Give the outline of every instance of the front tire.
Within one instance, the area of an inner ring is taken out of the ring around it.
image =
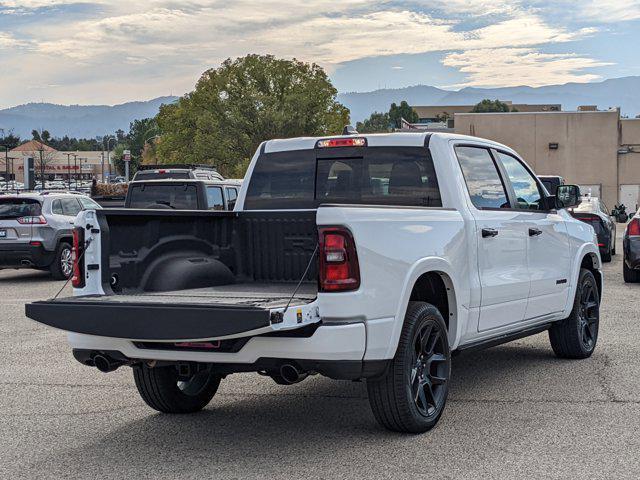
[[[595,349],[598,337],[599,323],[599,310],[600,300],[596,280],[591,271],[581,268],[572,311],[568,318],[554,324],[549,331],[549,339],[554,352],[559,358],[582,359],[590,357]]]
[[[211,400],[217,391],[221,380],[221,376],[213,374],[207,370],[198,373],[188,378],[179,377],[177,368],[171,366],[150,368],[146,365],[133,367],[135,384],[142,399],[152,408],[163,413],[180,414],[197,412],[204,408]]]
[[[50,267],[51,277],[56,280],[67,280],[73,275],[73,265],[72,248],[70,244],[66,242],[60,242],[56,250],[55,258]]]
[[[408,433],[420,433],[428,431],[436,425],[442,414],[447,400],[451,366],[451,355],[445,321],[436,307],[424,302],[410,302],[407,311],[396,354],[384,375],[367,381],[368,396],[373,413],[377,421],[386,428],[393,431]]]

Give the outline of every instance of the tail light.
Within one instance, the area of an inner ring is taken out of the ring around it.
[[[627,227],[627,232],[629,236],[640,236],[640,219],[638,218],[633,218]]]
[[[40,215],[41,216],[28,216],[20,217],[16,219],[18,223],[23,224],[47,224],[47,222],[44,216]]]
[[[358,261],[354,241],[352,235],[346,228],[337,227],[319,229],[319,268],[320,292],[336,292],[357,290],[360,285],[360,277]]]
[[[72,286],[75,288],[82,288],[85,286],[84,269],[84,260],[83,256],[84,250],[84,229],[80,227],[73,228],[73,244],[72,248],[73,260],[73,267]]]

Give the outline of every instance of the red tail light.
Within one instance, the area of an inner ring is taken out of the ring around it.
[[[347,229],[342,227],[332,227],[319,229],[319,243],[320,247],[319,264],[320,292],[333,292],[357,290],[360,285],[360,278],[358,261],[353,237]]]
[[[348,147],[363,147],[367,145],[366,139],[360,137],[356,138],[350,137],[352,138],[340,138],[320,140],[316,143],[316,148]]]
[[[75,288],[82,288],[85,286],[84,269],[84,261],[83,257],[84,247],[84,229],[80,227],[73,228],[73,245],[72,249],[73,257],[73,267],[72,286]]]
[[[627,232],[629,236],[640,236],[640,219],[636,218],[633,218],[627,227]]]
[[[16,219],[20,224],[47,224],[47,222],[44,216],[40,215],[41,216],[30,216],[20,217]]]

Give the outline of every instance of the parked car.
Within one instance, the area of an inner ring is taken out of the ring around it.
[[[555,195],[558,186],[565,184],[565,180],[562,176],[548,175],[538,175],[538,177],[546,189],[549,194]]]
[[[583,196],[579,205],[569,210],[572,216],[592,226],[594,229],[598,239],[598,244],[603,262],[610,262],[616,253],[616,220],[609,215],[609,211],[604,203],[600,198],[588,196]]]
[[[635,283],[640,282],[640,210],[638,210],[627,225],[625,231],[623,239],[623,252],[624,256],[623,263],[623,277],[625,282],[630,283]]]
[[[347,380],[366,379],[371,407],[376,419],[389,430],[421,433],[433,427],[443,413],[450,384],[451,352],[484,348],[548,330],[552,349],[561,358],[588,358],[596,347],[603,280],[600,256],[593,229],[566,212],[579,201],[577,185],[560,185],[557,196],[550,196],[518,154],[504,145],[477,138],[439,133],[391,134],[273,140],[262,144],[253,158],[233,212],[109,210],[82,212],[74,230],[79,256],[73,281],[75,297],[27,304],[27,317],[66,331],[76,360],[105,372],[130,365],[139,393],[149,406],[164,413],[192,413],[208,405],[224,376],[239,372],[261,372],[281,384],[297,383],[311,373]]]
[[[147,180],[145,181],[135,181],[130,183],[124,203],[125,208],[162,209],[193,210],[233,210],[241,185],[238,181],[230,180],[213,181],[207,180]]]
[[[133,181],[161,179],[190,179],[213,180],[223,180],[222,176],[214,167],[206,165],[143,165],[139,166],[137,171],[133,178]]]
[[[45,192],[41,194],[35,193],[28,193],[0,196],[0,269],[34,268],[41,270],[49,270],[54,279],[68,279],[72,273],[72,230],[76,215],[81,211],[88,209],[97,209],[101,207],[86,196],[64,193],[53,193]]]

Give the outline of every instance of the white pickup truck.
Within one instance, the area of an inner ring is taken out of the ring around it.
[[[207,406],[225,375],[240,372],[259,372],[282,384],[297,383],[311,373],[338,379],[365,379],[374,416],[385,428],[405,432],[422,432],[434,427],[442,414],[448,394],[452,352],[487,347],[548,330],[553,351],[562,358],[587,358],[596,346],[603,279],[600,256],[593,229],[564,210],[578,203],[579,188],[566,184],[551,196],[516,152],[503,145],[476,138],[446,134],[398,133],[276,140],[263,143],[252,160],[234,212],[143,210],[103,210],[82,212],[75,223],[74,297],[27,304],[27,317],[66,331],[76,360],[105,372],[131,365],[140,395],[153,409],[169,413],[195,412]]]

